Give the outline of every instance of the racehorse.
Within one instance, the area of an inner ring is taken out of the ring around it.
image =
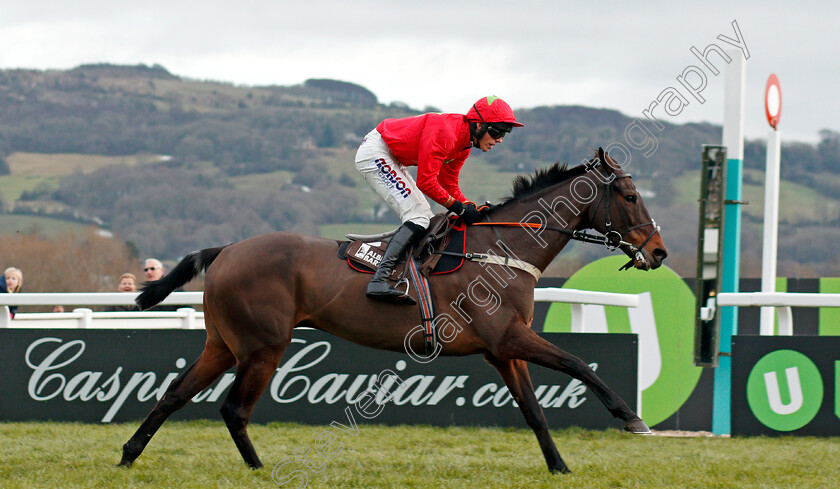
[[[133,436],[124,445],[120,466],[131,466],[166,418],[236,364],[236,378],[220,410],[228,429],[243,459],[252,469],[263,466],[246,431],[251,412],[276,370],[297,326],[310,326],[367,347],[402,352],[423,350],[423,335],[414,335],[406,345],[405,340],[417,323],[407,311],[407,306],[372,301],[364,296],[369,275],[357,273],[335,258],[341,242],[289,232],[274,232],[225,246],[191,252],[162,279],[146,284],[136,302],[145,311],[205,270],[204,302],[206,345],[197,360],[172,383]],[[519,176],[514,182],[513,195],[503,203],[486,211],[485,223],[468,227],[468,248],[482,253],[488,250],[543,271],[572,238],[601,242],[624,251],[632,260],[625,266],[645,270],[658,267],[668,254],[662,239],[631,179],[600,147],[597,154],[586,163],[570,169],[556,164],[529,177]],[[520,269],[507,268],[504,287],[495,287],[498,298],[491,315],[484,302],[458,298],[485,269],[504,270],[500,265],[467,261],[457,273],[433,276],[430,282],[437,311],[462,320],[456,336],[442,345],[441,355],[482,355],[497,370],[536,436],[550,472],[569,472],[554,443],[531,382],[527,361],[562,372],[579,380],[598,397],[613,416],[624,421],[624,430],[634,433],[650,433],[648,426],[607,386],[585,362],[545,340],[530,328],[534,311],[534,290],[539,273],[525,273]],[[591,228],[603,234],[598,238],[580,231]]]

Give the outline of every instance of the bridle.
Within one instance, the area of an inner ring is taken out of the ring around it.
[[[594,218],[602,201],[605,203],[605,222],[606,232],[604,236],[605,241],[609,241],[605,245],[611,252],[621,246],[626,246],[633,255],[635,260],[646,261],[641,250],[660,229],[654,220],[634,226],[629,225],[627,214],[617,201],[618,197],[615,192],[612,183],[617,180],[624,178],[631,178],[632,174],[625,172],[615,174],[612,181],[603,183],[605,188],[596,204],[592,209],[591,214],[588,216],[590,223],[594,223]],[[629,233],[633,230],[647,226],[652,226],[652,231],[638,247],[623,240],[623,236],[618,232],[612,229],[612,224],[610,214],[610,203],[614,200],[625,229],[625,233]],[[633,259],[619,270],[625,270],[633,266],[634,261]]]
[[[621,272],[633,267],[636,260],[643,262],[647,261],[642,252],[644,247],[660,229],[655,220],[630,227],[626,213],[617,202],[618,197],[613,189],[612,182],[624,178],[631,178],[631,173],[623,172],[614,175],[613,179],[602,183],[604,189],[595,205],[591,207],[587,218],[592,224],[603,201],[605,208],[605,219],[604,224],[607,231],[602,235],[592,234],[585,231],[567,229],[555,226],[524,222],[491,222],[489,216],[485,215],[487,222],[479,222],[473,223],[474,227],[481,225],[495,227],[502,226],[511,227],[515,226],[540,230],[548,230],[569,235],[571,239],[583,242],[603,245],[611,252],[620,247],[626,247],[634,258],[620,268]],[[638,247],[624,240],[621,233],[612,228],[610,213],[610,205],[613,200],[616,200],[615,204],[618,209],[625,228],[625,233],[647,226],[652,226],[652,231]],[[498,230],[494,230],[501,241],[501,237]],[[599,163],[594,163],[589,169],[593,168]],[[509,248],[506,244],[502,243],[505,247]]]

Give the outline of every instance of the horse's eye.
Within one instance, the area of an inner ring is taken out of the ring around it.
[[[635,203],[637,199],[635,194],[631,194],[626,196],[625,195],[625,200],[631,203]]]

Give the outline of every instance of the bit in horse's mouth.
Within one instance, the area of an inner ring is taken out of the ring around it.
[[[635,253],[634,257],[635,267],[641,270],[648,270],[652,268],[650,263],[645,256],[643,252],[640,250]]]

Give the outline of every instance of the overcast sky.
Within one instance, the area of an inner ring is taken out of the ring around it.
[[[464,113],[479,96],[494,94],[506,99],[515,109],[542,105],[573,104],[616,109],[630,116],[638,116],[668,87],[682,88],[675,78],[691,65],[704,67],[690,51],[692,45],[702,51],[712,42],[726,49],[738,49],[718,39],[719,34],[736,40],[732,22],[736,21],[748,50],[745,129],[748,137],[765,137],[769,129],[764,116],[764,89],[768,74],[776,72],[782,85],[783,104],[780,128],[784,139],[816,141],[820,128],[839,130],[840,88],[840,5],[835,1],[760,1],[652,2],[475,1],[427,0],[416,2],[383,1],[181,0],[156,1],[84,0],[74,1],[5,0],[0,8],[0,68],[66,69],[85,63],[160,64],[177,76],[247,85],[294,85],[310,78],[331,78],[357,83],[371,90],[383,104],[399,100],[419,109],[432,105],[444,111]],[[723,118],[724,72],[717,76],[705,69],[708,84],[702,92],[704,104],[692,97],[680,116],[662,118],[670,122],[707,121],[720,124]],[[711,54],[712,63],[722,69],[726,62]]]

